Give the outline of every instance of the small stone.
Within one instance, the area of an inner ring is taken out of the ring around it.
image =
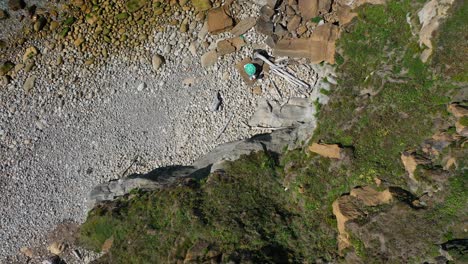
[[[57,21],[54,21],[50,22],[49,28],[51,31],[55,31],[59,26],[60,25]]]
[[[85,41],[84,38],[79,38],[75,40],[74,43],[75,46],[78,47]]]
[[[55,255],[59,255],[66,249],[66,245],[62,243],[54,242],[52,244],[47,247],[47,250],[53,254]]]
[[[329,145],[327,144],[320,144],[314,143],[310,146],[309,147],[309,151],[313,152],[325,157],[330,158],[337,159],[341,159],[341,148],[336,144]]]
[[[252,93],[256,95],[261,95],[262,93],[262,88],[260,86],[256,86],[252,89]]]
[[[85,16],[85,18],[86,22],[91,25],[92,25],[97,22],[98,19],[98,15],[94,13],[90,13]]]
[[[26,64],[25,71],[27,73],[31,71],[35,65],[35,61],[34,60],[30,60],[32,61],[28,61]]]
[[[36,76],[32,75],[34,76],[29,76],[25,81],[23,87],[24,91],[27,93],[33,88],[35,83],[36,77]]]
[[[135,12],[142,8],[146,3],[146,0],[131,0],[126,2],[126,6],[127,10],[131,13]]]
[[[205,13],[204,12],[200,12],[195,16],[195,20],[198,21],[204,21],[206,17]]]
[[[24,64],[20,63],[19,63],[14,67],[14,71],[17,73],[22,69],[24,68]]]
[[[26,247],[22,247],[20,250],[20,252],[29,258],[32,258],[33,256],[33,252],[30,248]]]
[[[188,24],[186,20],[183,20],[185,21],[181,24],[180,29],[179,27],[180,32],[184,33],[188,31]]]
[[[138,91],[141,91],[146,88],[146,83],[142,82],[144,83],[140,83],[137,88]]]
[[[129,16],[129,14],[125,12],[123,13],[121,13],[115,16],[117,17],[114,17],[118,20],[123,20],[128,18]]]
[[[63,57],[62,56],[58,56],[56,61],[56,65],[58,66],[62,64],[63,62]]]
[[[289,32],[295,32],[298,28],[301,22],[302,18],[300,16],[296,15],[289,21],[288,25],[287,23],[287,28]]]
[[[164,13],[164,9],[159,7],[155,9],[154,13],[157,17],[158,16]]]
[[[33,28],[35,32],[38,32],[43,29],[47,22],[47,20],[42,16],[40,16],[36,22],[34,24]]]
[[[232,34],[236,36],[239,36],[245,33],[249,30],[256,25],[256,20],[254,17],[250,17],[240,21],[231,31],[231,35]]]
[[[23,56],[23,61],[24,63],[28,61],[30,59],[34,57],[39,53],[37,48],[33,46],[32,46],[28,48],[27,48]]]
[[[10,83],[11,77],[7,75],[3,76],[0,79],[0,86],[5,86],[9,84]]]
[[[203,67],[209,67],[215,65],[217,61],[218,56],[216,51],[214,50],[213,50],[206,52],[201,58],[201,63]]]
[[[164,58],[160,55],[159,54],[155,54],[152,58],[152,66],[154,71],[157,71],[161,66],[164,62]]]
[[[189,48],[188,48],[190,52],[193,56],[197,56],[196,48],[196,44],[197,43],[193,42],[189,45]]]
[[[297,34],[300,36],[301,36],[308,30],[306,26],[302,25],[304,26],[300,26],[297,30]]]
[[[257,20],[256,25],[255,27],[258,32],[265,35],[270,35],[273,33],[274,25],[271,21],[263,20],[265,19],[261,18]]]
[[[0,76],[2,76],[6,75],[9,71],[15,67],[15,64],[10,61],[5,61],[7,62],[2,63],[0,67]]]

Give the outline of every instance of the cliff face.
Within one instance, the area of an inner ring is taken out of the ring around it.
[[[286,130],[221,147],[206,158],[187,170],[178,178],[165,172],[153,179],[145,179],[144,184],[157,182],[157,188],[112,192],[112,188],[100,186],[95,193],[96,200],[108,200],[98,204],[90,213],[87,221],[81,228],[79,242],[93,249],[107,253],[97,262],[110,263],[309,263],[337,262],[358,263],[441,263],[466,261],[467,237],[465,225],[468,207],[466,131],[467,123],[466,58],[456,51],[466,50],[466,44],[459,41],[466,38],[467,3],[456,1],[433,39],[433,57],[424,57],[426,64],[420,59],[424,49],[419,46],[419,23],[415,16],[424,5],[405,1],[389,1],[384,5],[364,6],[357,9],[358,15],[349,25],[338,40],[337,71],[339,77],[330,94],[330,103],[321,108],[318,117],[318,126],[310,140],[304,140],[314,129],[309,127],[308,133]],[[193,175],[194,170],[204,173]]]

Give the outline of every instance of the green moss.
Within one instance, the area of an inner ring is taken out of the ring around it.
[[[322,17],[318,16],[313,18],[312,17],[311,22],[315,23],[319,23],[322,19]]]
[[[459,120],[459,123],[464,126],[468,126],[468,117],[464,116],[465,117],[461,117]]]
[[[63,23],[64,26],[68,27],[72,25],[76,20],[76,18],[74,17],[70,17],[66,19]]]
[[[142,8],[146,4],[146,0],[128,0],[126,4],[127,10],[131,13],[135,12]]]
[[[125,12],[121,13],[120,13],[116,15],[116,19],[121,20],[127,19],[129,16],[129,14]]]
[[[15,67],[15,64],[9,61],[5,61],[7,62],[2,63],[0,67],[0,76],[6,75],[9,71]]]

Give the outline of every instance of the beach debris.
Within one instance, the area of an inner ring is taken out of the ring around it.
[[[310,85],[299,79],[292,74],[288,72],[286,65],[282,65],[274,63],[267,58],[259,52],[257,51],[258,52],[254,52],[254,58],[262,60],[264,62],[269,65],[270,71],[271,72],[283,78],[290,83],[300,87],[309,88],[310,88]]]
[[[221,95],[219,91],[217,91],[213,99],[210,110],[213,112],[219,111],[222,106],[223,101]]]
[[[217,141],[225,131],[229,125],[232,120],[234,116],[234,114],[231,114],[230,118],[227,121],[225,125],[216,138]]]

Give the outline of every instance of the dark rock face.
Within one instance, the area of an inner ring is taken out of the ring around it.
[[[256,29],[257,31],[262,34],[267,35],[272,35],[274,30],[274,25],[273,23],[262,18],[260,18],[257,20]]]
[[[8,5],[8,6],[12,11],[16,11],[22,9],[26,7],[26,3],[22,0],[9,0]]]

